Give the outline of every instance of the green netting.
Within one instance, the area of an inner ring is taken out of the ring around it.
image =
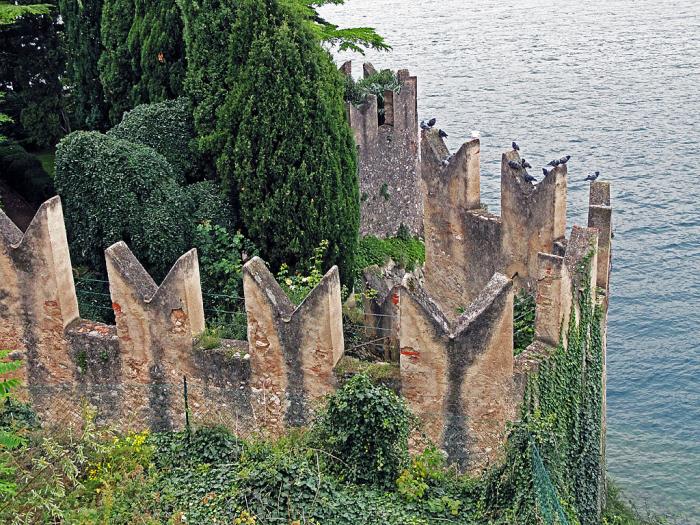
[[[532,455],[532,477],[535,493],[538,513],[546,525],[569,525],[565,510],[560,503],[558,493],[543,462],[537,446],[530,436],[530,447]]]

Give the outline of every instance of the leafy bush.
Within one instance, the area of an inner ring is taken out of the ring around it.
[[[171,167],[165,158],[149,147],[93,132],[75,132],[61,141],[56,152],[56,187],[63,200],[64,212],[74,262],[99,270],[105,269],[103,249],[118,241],[124,240],[146,268],[157,279],[163,278],[176,259],[188,249],[191,232],[189,213],[191,206],[186,193],[175,182]]]
[[[327,407],[315,424],[321,446],[330,455],[341,460],[327,464],[330,470],[343,479],[358,483],[375,484],[388,487],[393,485],[400,473],[408,465],[408,437],[413,419],[404,401],[387,388],[374,385],[366,375],[358,374],[352,378],[339,390],[329,397]]]
[[[374,265],[383,265],[390,259],[400,266],[410,271],[423,265],[425,261],[425,245],[420,239],[411,237],[411,235],[384,239],[380,239],[374,236],[361,237],[356,259],[356,273],[369,266]]]
[[[322,240],[318,247],[314,250],[314,254],[308,264],[307,275],[303,275],[299,272],[291,276],[287,264],[283,263],[276,277],[278,282],[293,303],[297,305],[301,303],[306,297],[320,282],[324,276],[323,267],[323,260],[329,244],[328,241]]]
[[[157,468],[184,467],[205,464],[210,465],[229,464],[238,460],[243,451],[243,444],[230,431],[223,427],[202,427],[189,434],[185,432],[154,434],[149,438],[149,442],[157,447],[158,452],[154,459]]]
[[[206,221],[196,226],[193,242],[198,250],[204,307],[208,323],[222,337],[238,339],[245,339],[247,335],[247,320],[243,305],[242,267],[248,259],[256,254],[256,248],[239,233],[232,234],[222,226]]]
[[[364,103],[368,95],[372,94],[377,97],[378,113],[380,120],[380,124],[383,123],[385,91],[390,91],[399,92],[401,85],[396,76],[390,69],[385,69],[356,81],[350,76],[346,76],[345,96],[345,100],[357,105]]]
[[[195,136],[192,112],[189,101],[185,98],[178,99],[152,104],[143,104],[124,114],[121,122],[107,133],[108,136],[149,146],[165,157],[172,167],[174,175],[178,181],[193,180],[197,179],[195,171],[197,159],[192,147]]]
[[[184,188],[192,205],[191,219],[195,229],[202,223],[208,222],[214,225],[218,225],[231,230],[233,226],[233,213],[227,197],[225,193],[215,181],[201,181],[185,186]]]

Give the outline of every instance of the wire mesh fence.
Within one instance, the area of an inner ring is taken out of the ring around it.
[[[358,305],[352,312],[346,312],[343,319],[343,327],[346,353],[354,357],[372,360],[399,361],[398,331],[398,316],[394,313],[386,313],[369,311]],[[204,312],[207,326],[219,339],[247,340],[247,319],[244,297],[236,294],[202,293]],[[111,324],[115,322],[109,290],[109,281],[88,277],[76,277],[75,282],[81,316],[86,319]],[[513,329],[514,352],[518,354],[534,341],[534,301],[530,298],[517,300],[514,308]]]

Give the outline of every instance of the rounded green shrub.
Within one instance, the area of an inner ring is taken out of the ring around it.
[[[234,212],[231,207],[225,192],[220,188],[219,184],[213,181],[200,181],[183,187],[187,193],[192,204],[192,219],[195,229],[199,225],[205,222],[221,226],[227,229],[232,229]]]
[[[157,279],[163,277],[177,258],[187,250],[191,233],[190,212],[191,204],[185,192],[175,181],[170,165],[165,158],[150,147],[94,132],[76,132],[61,140],[56,151],[56,188],[63,201],[64,213],[74,262],[100,270],[105,268],[103,249],[118,241],[125,241],[147,270]]]
[[[122,121],[107,133],[109,136],[149,146],[165,157],[172,167],[175,177],[180,181],[195,179],[196,158],[191,146],[195,137],[194,126],[189,100],[183,98],[152,104],[143,104],[124,114]]]
[[[354,375],[340,390],[330,396],[325,410],[320,416],[315,426],[320,446],[326,450],[330,456],[339,460],[329,462],[329,468],[344,479],[351,482],[392,486],[409,461],[408,438],[412,421],[411,415],[404,401],[393,392],[385,387],[376,385],[364,374]]]

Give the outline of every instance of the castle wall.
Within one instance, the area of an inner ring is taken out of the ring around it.
[[[408,278],[400,290],[400,363],[402,391],[412,410],[422,421],[426,435],[447,452],[449,459],[464,469],[475,471],[494,461],[500,452],[506,436],[506,423],[515,417],[513,398],[513,297],[512,282],[501,274],[495,274],[483,291],[456,321],[451,321],[424,288],[414,280]]]
[[[64,329],[78,318],[78,310],[60,200],[55,196],[40,207],[25,233],[21,232],[4,213],[0,211],[0,341],[0,348],[13,350],[16,356],[25,359],[26,365],[20,374],[28,385],[69,383],[72,378],[70,368],[66,365],[70,360],[70,351],[63,337]],[[46,399],[39,391],[29,389],[31,400],[40,411],[51,408],[52,400]],[[57,393],[54,402],[60,402],[64,393]]]
[[[83,399],[97,408],[97,421],[124,429],[148,427],[159,430],[183,427],[185,420],[184,378],[187,378],[190,417],[226,424],[242,434],[263,430],[278,433],[283,427],[304,424],[319,399],[333,390],[335,383],[333,368],[343,353],[340,287],[337,268],[333,267],[299,307],[293,306],[260,259],[254,258],[244,268],[245,299],[251,345],[243,341],[222,341],[220,348],[205,351],[197,346],[197,338],[205,329],[197,254],[193,249],[178,260],[159,287],[123,242],[116,243],[105,251],[111,299],[117,323],[113,326],[80,319],[60,201],[57,196],[44,204],[24,235],[0,210],[0,347],[12,350],[12,359],[22,359],[21,377],[35,409],[47,424],[80,423]],[[268,416],[277,409],[279,419]]]
[[[532,289],[538,273],[538,253],[555,253],[561,250],[565,240],[566,218],[566,165],[553,168],[547,176],[534,186],[524,180],[525,169],[511,169],[508,162],[521,160],[517,150],[503,153],[501,171],[501,217],[486,212],[480,202],[480,150],[479,139],[471,138],[452,156],[435,129],[421,131],[421,175],[424,186],[424,224],[426,248],[426,286],[448,315],[455,316],[454,312],[475,298],[496,272],[500,272],[513,279],[516,289]]]
[[[376,96],[372,95],[358,108],[351,103],[347,103],[347,112],[358,149],[358,157],[361,200],[361,234],[382,237],[395,235],[400,224],[405,224],[414,235],[422,234],[422,198],[420,188],[418,154],[417,79],[406,70],[400,70],[397,74],[401,87],[399,92],[387,91],[384,95],[385,106],[384,121],[380,126]],[[351,62],[347,62],[340,68],[346,75],[351,75]],[[371,64],[364,64],[364,76],[368,76],[375,71]]]
[[[44,203],[24,235],[0,210],[0,346],[26,362],[21,375],[34,406],[45,422],[66,425],[66,414],[79,421],[83,399],[97,408],[97,420],[123,428],[182,429],[187,414],[196,422],[225,424],[241,435],[262,432],[277,435],[287,427],[307,424],[318,402],[337,387],[333,370],[344,352],[340,286],[337,268],[332,268],[298,307],[292,303],[259,257],[251,259],[243,268],[248,341],[222,341],[219,349],[199,349],[196,338],[205,330],[197,255],[194,249],[180,257],[159,287],[122,241],[105,252],[115,326],[80,319],[59,198]],[[426,201],[426,243],[428,254],[424,285],[416,275],[406,274],[398,286],[394,275],[378,275],[376,307],[381,322],[373,329],[390,331],[390,339],[398,342],[402,394],[424,425],[424,431],[460,468],[475,472],[499,459],[508,423],[516,419],[529,375],[537,371],[559,344],[572,311],[579,318],[578,293],[589,288],[591,302],[607,309],[610,263],[611,214],[608,184],[595,182],[591,187],[588,228],[574,226],[570,238],[556,237],[564,226],[558,215],[565,168],[558,169],[533,189],[519,187],[523,174],[503,172],[506,198],[513,201],[502,219],[488,214],[479,203],[479,140],[470,140],[443,166],[447,148],[434,130],[424,133]],[[517,281],[501,272],[511,256],[536,287],[535,340],[520,356],[513,357],[513,296]],[[504,251],[507,226],[526,216],[525,243],[512,242],[513,250]],[[188,410],[185,406],[184,377],[187,381]]]
[[[251,385],[254,393],[253,401],[256,418],[268,429],[280,430],[285,426],[298,426],[307,423],[314,403],[335,389],[335,379],[332,371],[343,353],[342,311],[340,293],[340,285],[337,267],[333,267],[297,308],[291,302],[262,261],[256,256],[244,266],[244,290],[248,320],[248,338],[251,349]]]

